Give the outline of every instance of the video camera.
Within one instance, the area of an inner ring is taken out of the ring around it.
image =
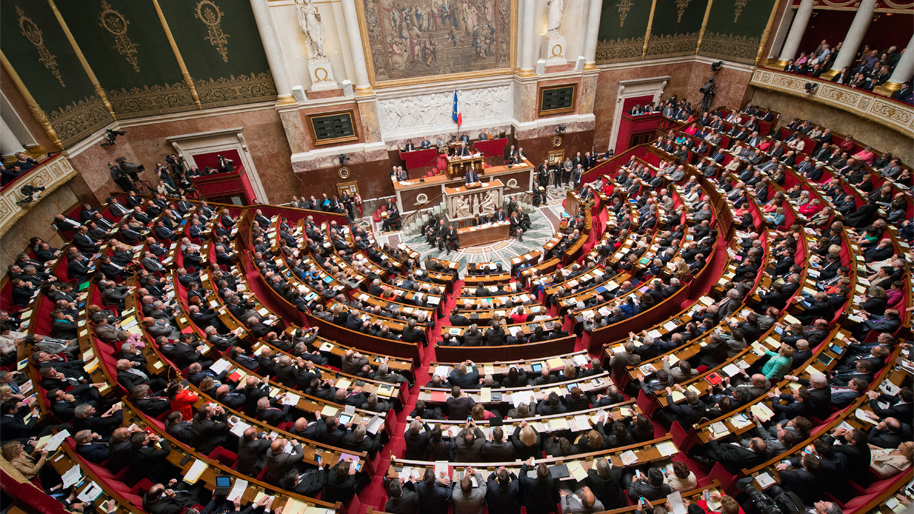
[[[20,205],[26,205],[38,199],[33,197],[38,193],[45,191],[45,187],[41,186],[34,186],[30,184],[26,184],[20,188],[20,192],[24,198],[16,203]]]
[[[805,506],[801,499],[793,492],[786,492],[773,499],[757,488],[753,482],[753,477],[748,477],[737,481],[736,486],[745,492],[761,514],[798,514],[805,511]]]

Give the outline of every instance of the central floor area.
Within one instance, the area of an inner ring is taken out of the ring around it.
[[[456,252],[439,249],[426,243],[425,237],[417,234],[409,235],[399,231],[385,233],[380,231],[380,223],[372,223],[379,245],[387,243],[393,246],[403,243],[421,254],[421,259],[425,260],[428,256],[459,263],[461,270],[465,270],[467,263],[482,262],[506,262],[515,257],[537,250],[542,250],[544,244],[551,239],[559,227],[564,209],[562,203],[568,187],[550,187],[547,191],[548,198],[546,205],[541,205],[530,212],[531,228],[523,236],[523,242],[514,237],[486,245],[462,247]],[[364,219],[371,224],[371,217]],[[424,224],[428,216],[422,218]],[[465,271],[461,271],[462,277]]]

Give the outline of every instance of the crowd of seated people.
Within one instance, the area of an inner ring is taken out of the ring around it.
[[[832,78],[831,82],[870,91],[888,81],[902,54],[894,45],[882,52],[865,44],[858,52],[851,65],[843,68]],[[801,52],[799,57],[789,60],[784,69],[785,72],[817,77],[830,70],[840,50],[842,44],[840,41],[834,48],[824,39],[814,50]],[[907,86],[893,93],[891,97],[909,104],[914,104],[914,94],[911,90],[909,82]]]

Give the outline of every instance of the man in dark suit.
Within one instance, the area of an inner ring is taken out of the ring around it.
[[[271,444],[272,436],[262,433],[258,433],[255,428],[249,427],[244,431],[243,435],[239,440],[238,446],[236,470],[250,477],[256,477],[266,464],[266,452]]]
[[[447,399],[446,403],[448,407],[449,419],[458,420],[462,420],[470,417],[471,410],[475,404],[474,400],[461,391],[460,387],[454,385],[451,390],[451,396]]]
[[[524,492],[526,509],[529,514],[548,514],[556,511],[556,491],[554,481],[547,465],[541,462],[536,468],[536,478],[530,478],[527,471],[535,464],[532,456],[522,464],[520,472],[519,481]]]
[[[214,449],[219,446],[226,440],[229,427],[226,420],[224,409],[219,405],[206,404],[199,407],[192,421],[191,432],[191,446],[195,448],[199,453],[208,454]]]
[[[101,439],[101,435],[95,434],[88,430],[83,430],[76,433],[74,437],[76,444],[76,450],[78,454],[90,462],[96,464],[100,464],[109,458],[109,448],[107,444],[95,443],[93,441]]]
[[[123,413],[118,405],[113,406],[106,412],[96,417],[96,409],[88,404],[82,404],[75,409],[74,414],[73,426],[77,431],[86,430],[99,434],[103,440],[108,440],[115,429],[121,425],[123,421]]]
[[[384,507],[384,511],[393,514],[413,514],[417,509],[419,502],[419,497],[415,490],[415,484],[411,480],[404,483],[402,487],[398,479],[388,480],[386,486],[389,496],[389,498]]]
[[[431,430],[428,424],[423,421],[421,417],[416,417],[410,424],[409,428],[404,436],[406,447],[405,458],[412,460],[426,460],[429,454],[428,445],[430,438]]]
[[[486,481],[487,489],[486,499],[490,512],[508,513],[516,513],[520,510],[518,506],[519,482],[515,474],[502,466],[490,474]]]
[[[492,440],[485,443],[484,451],[485,459],[490,462],[510,462],[515,460],[515,448],[512,442],[505,439],[502,427],[495,427],[492,431]]]
[[[463,157],[471,155],[471,153],[467,145],[468,142],[461,141],[461,145],[455,150],[455,156],[459,157]]]
[[[720,443],[716,440],[709,443],[706,457],[712,462],[720,462],[726,469],[732,473],[739,473],[743,468],[750,469],[764,462],[767,458],[767,445],[762,438],[754,438],[749,441],[749,448],[733,443]]]
[[[872,409],[874,414],[880,419],[885,419],[891,417],[901,420],[910,420],[912,417],[912,400],[914,400],[914,392],[909,386],[901,389],[897,395],[892,396],[874,391],[870,391],[866,393],[869,399],[869,404]],[[887,403],[888,407],[882,408],[879,403]]]
[[[268,470],[264,478],[266,482],[274,485],[278,485],[287,472],[294,467],[296,463],[301,461],[304,455],[302,445],[296,442],[292,449],[292,453],[285,453],[286,440],[282,438],[275,439],[266,453],[266,462]]]
[[[475,169],[470,169],[465,176],[465,184],[467,185],[479,182],[479,178],[477,173],[476,173]]]

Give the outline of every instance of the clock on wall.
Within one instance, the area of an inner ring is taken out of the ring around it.
[[[552,139],[552,143],[554,147],[558,147],[562,145],[563,140],[561,136],[555,135]]]
[[[350,177],[350,171],[349,169],[345,167],[341,167],[338,171],[338,176],[342,179],[346,179]]]

